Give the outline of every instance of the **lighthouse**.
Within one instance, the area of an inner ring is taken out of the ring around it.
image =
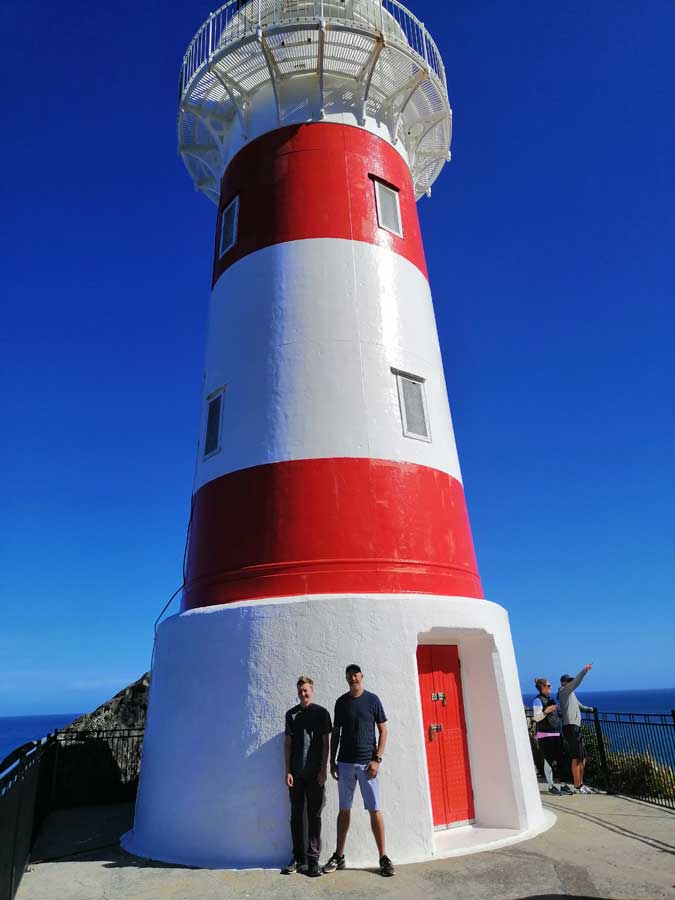
[[[551,824],[542,809],[534,772],[506,610],[483,597],[469,524],[416,205],[450,159],[451,117],[443,63],[429,31],[397,0],[230,0],[204,22],[187,49],[179,76],[178,147],[196,188],[217,205],[212,278],[198,448],[181,610],[158,629],[135,823],[122,845],[137,855],[189,865],[216,867],[276,866],[290,850],[283,754],[284,711],[294,703],[296,676],[306,672],[315,682],[315,701],[329,708],[345,689],[344,666],[357,661],[368,688],[380,695],[389,720],[389,741],[380,777],[389,853],[400,864],[489,848],[532,836]],[[354,812],[348,845],[350,865],[373,862],[368,817]],[[338,791],[328,785],[323,846],[333,843]]]

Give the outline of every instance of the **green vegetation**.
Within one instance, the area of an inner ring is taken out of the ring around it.
[[[608,754],[609,778],[613,792],[631,796],[675,801],[675,772],[672,767],[657,761],[647,752],[636,753],[618,752],[613,751]]]

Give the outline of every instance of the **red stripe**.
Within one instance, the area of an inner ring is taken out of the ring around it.
[[[288,241],[312,238],[338,238],[371,243],[399,253],[419,268],[427,278],[427,272],[412,181],[407,164],[388,142],[362,129],[331,123],[316,123],[282,128],[264,135],[244,147],[230,163],[222,179],[220,203],[217,220],[213,280],[214,284],[226,268],[242,257],[264,247]],[[403,230],[402,238],[378,226],[373,176],[398,188]],[[221,212],[235,196],[239,197],[237,243],[219,260]]]
[[[356,458],[337,458],[290,461],[253,467],[222,476],[202,486],[195,495],[189,542],[187,582],[183,600],[183,609],[257,598],[324,593],[396,593],[407,592],[482,597],[462,485],[444,472],[415,464]]]

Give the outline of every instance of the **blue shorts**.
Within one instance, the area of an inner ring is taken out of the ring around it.
[[[358,781],[365,809],[370,812],[379,811],[379,773],[374,779],[368,779],[365,770],[368,764],[361,764],[338,762],[338,777],[339,809],[344,810],[351,809],[356,785]]]

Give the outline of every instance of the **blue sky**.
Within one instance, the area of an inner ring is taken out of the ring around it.
[[[675,13],[671,2],[514,3],[411,0],[410,7],[430,28],[444,57],[454,115],[453,159],[419,207],[474,538],[486,595],[509,609],[522,684],[594,661],[592,689],[675,686],[672,639],[675,632],[674,461],[675,223],[672,158]],[[85,711],[149,668],[154,618],[179,584],[193,470],[215,210],[194,192],[176,152],[175,107],[179,64],[186,45],[211,8],[190,2],[31,4],[3,0],[0,61],[4,84],[0,227],[3,234],[0,420],[2,424],[0,715]]]

